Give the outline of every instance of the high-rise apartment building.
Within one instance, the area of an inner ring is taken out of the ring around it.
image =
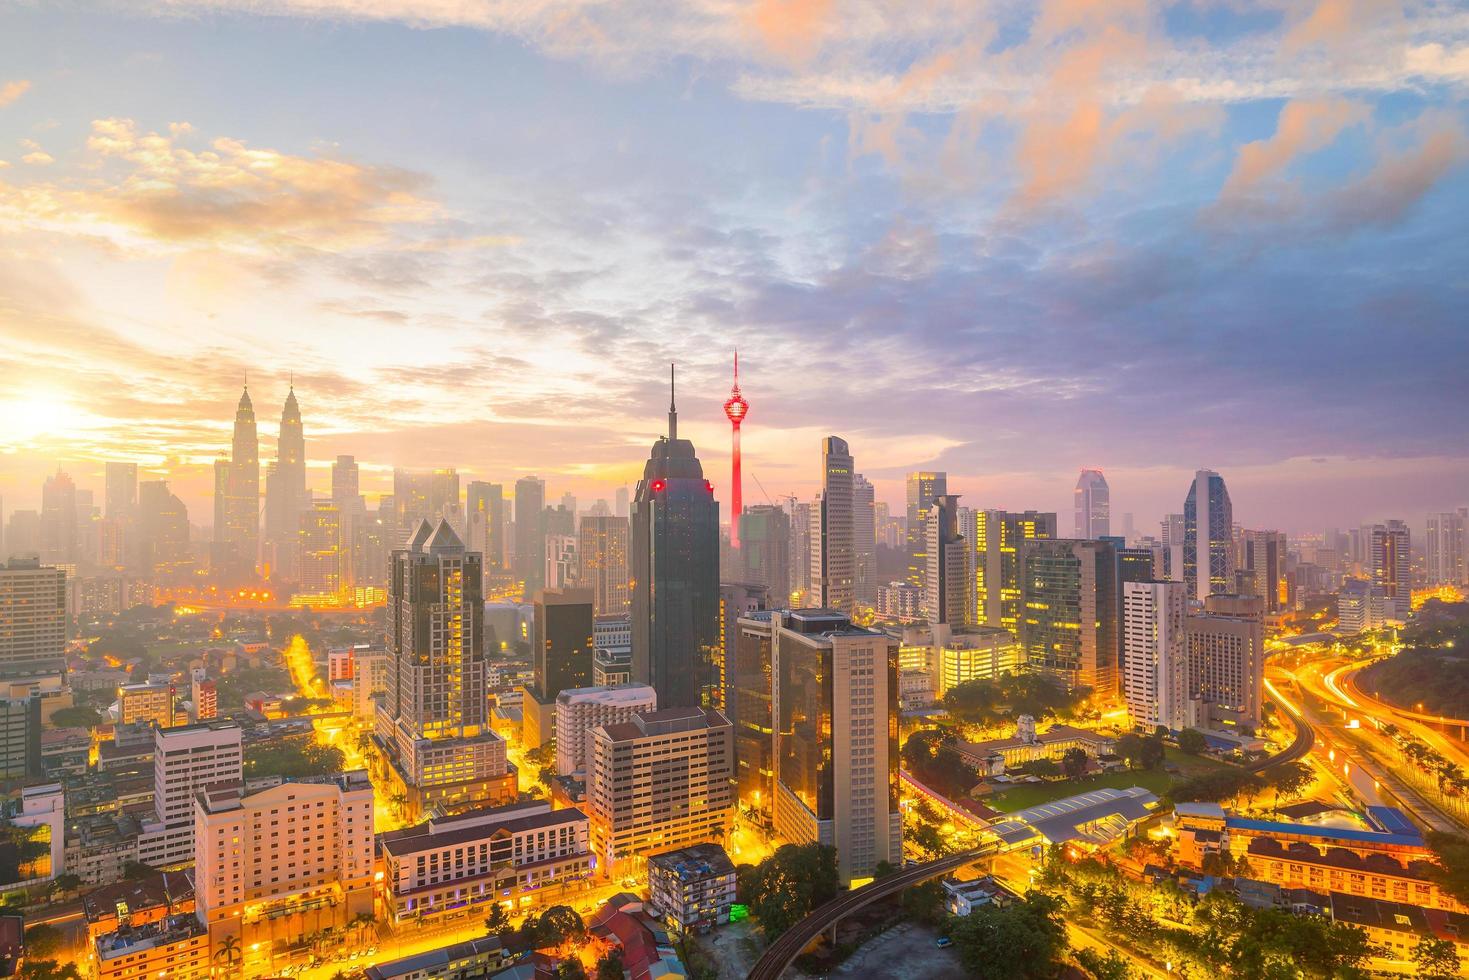
[[[656,692],[649,686],[637,684],[564,689],[557,694],[555,700],[556,772],[563,776],[586,770],[589,753],[589,741],[593,730],[601,726],[632,721],[634,714],[654,712],[657,708]]]
[[[483,555],[485,569],[498,571],[505,569],[504,540],[505,503],[502,484],[474,481],[466,487],[466,517],[468,548]]]
[[[300,582],[300,514],[308,505],[304,435],[299,407],[292,387],[284,404],[280,421],[276,461],[267,475],[265,511],[265,542],[266,562],[271,578]]]
[[[514,560],[513,567],[516,577],[524,582],[525,595],[529,597],[544,586],[545,562],[545,483],[536,476],[527,476],[516,481],[515,488],[514,526]]]
[[[677,412],[671,399],[667,435],[654,444],[633,498],[629,550],[634,681],[653,685],[661,705],[669,708],[695,706],[709,685],[719,638],[719,569],[720,547],[719,510],[710,482],[706,480],[692,441],[677,438]]]
[[[932,622],[958,627],[970,622],[969,608],[968,555],[966,541],[959,531],[958,496],[945,494],[934,498],[929,509],[925,549],[927,561],[923,614]]]
[[[1189,589],[1190,596],[1200,603],[1213,593],[1230,593],[1234,585],[1233,517],[1231,501],[1222,476],[1212,471],[1198,470],[1188,492],[1184,506],[1183,580]]]
[[[1188,612],[1187,592],[1182,583],[1161,581],[1129,582],[1122,583],[1122,691],[1132,723],[1149,731],[1161,724],[1176,732],[1191,726],[1188,643],[1186,628]]]
[[[1459,585],[1469,583],[1469,509],[1460,508],[1455,511],[1427,515],[1425,549],[1425,565],[1430,585],[1454,584]]]
[[[875,606],[878,586],[876,558],[876,520],[875,493],[873,485],[860,474],[854,474],[853,481],[852,519],[854,550],[854,595],[857,602],[867,606]]]
[[[274,943],[297,947],[325,929],[344,929],[359,916],[373,917],[374,834],[372,785],[365,769],[345,773],[297,779],[251,793],[236,785],[213,786],[195,794],[195,916],[209,931],[210,949],[234,948],[244,955],[236,964],[245,976],[268,976]]]
[[[975,623],[1006,629],[1019,636],[1022,591],[1020,573],[1021,551],[1026,541],[1057,538],[1057,514],[1031,511],[1015,512],[989,510],[974,512],[973,542],[975,554],[973,565]]]
[[[947,493],[947,473],[917,471],[906,475],[906,495],[907,511],[906,532],[908,563],[906,581],[920,590],[924,588],[927,569],[926,542],[926,533],[928,510],[934,498]]]
[[[1382,588],[1384,594],[1396,610],[1398,620],[1405,620],[1410,610],[1412,582],[1411,567],[1410,532],[1404,521],[1390,520],[1383,524],[1373,525],[1370,530],[1370,565],[1373,583]]]
[[[260,522],[259,518],[260,480],[257,427],[252,404],[246,387],[239,401],[234,423],[231,453],[222,484],[216,479],[216,525],[214,529],[214,574],[227,582],[240,582],[253,578],[260,549]]]
[[[1074,490],[1075,526],[1074,537],[1078,539],[1097,539],[1110,536],[1110,509],[1108,485],[1101,469],[1083,468]]]
[[[342,515],[334,502],[318,501],[298,513],[297,563],[300,570],[298,581],[303,593],[323,596],[340,594],[346,583],[346,554],[343,546]]]
[[[388,690],[378,709],[375,734],[384,758],[415,813],[434,804],[446,808],[515,797],[515,771],[507,765],[505,743],[489,728],[480,555],[467,551],[447,520],[441,518],[435,528],[423,520],[404,548],[392,553],[388,586],[387,621]]]
[[[1275,531],[1245,530],[1242,535],[1240,560],[1247,593],[1258,596],[1263,600],[1265,613],[1278,612],[1284,608],[1286,601],[1286,589],[1287,541],[1284,533]]]
[[[591,821],[593,845],[599,865],[610,873],[626,858],[659,853],[702,842],[722,840],[730,828],[735,812],[733,781],[734,752],[731,723],[720,711],[696,707],[673,707],[634,715],[632,720],[593,728],[589,746],[586,811]]]
[[[813,591],[810,557],[813,543],[811,520],[812,504],[793,497],[789,498],[790,532],[789,566],[791,579],[791,601],[795,602],[798,595],[804,604]]]
[[[791,517],[784,509],[776,505],[747,506],[741,523],[741,559],[742,581],[763,585],[776,602],[783,605],[789,602],[792,589],[790,560],[791,552]]]
[[[67,631],[66,573],[57,567],[43,566],[36,557],[12,557],[0,569],[0,679],[22,678],[64,672]]]
[[[154,818],[143,822],[138,841],[138,861],[151,867],[168,868],[193,862],[195,853],[194,797],[200,792],[218,784],[236,784],[243,778],[242,729],[232,721],[207,721],[195,724],[154,728]]]
[[[1111,543],[1071,539],[1027,540],[1022,548],[1020,578],[1022,588],[1019,635],[1030,669],[1048,672],[1069,686],[1085,686],[1105,698],[1117,694],[1118,619],[1119,613],[1116,557]]]
[[[840,879],[844,884],[873,874],[879,862],[897,863],[901,860],[902,820],[898,804],[898,643],[885,634],[853,625],[848,617],[832,610],[816,609],[774,613],[772,656],[774,727],[774,828],[783,839],[798,843],[819,842],[836,848]]]
[[[1261,600],[1255,596],[1216,594],[1207,599],[1203,611],[1188,616],[1186,626],[1188,641],[1190,695],[1202,704],[1193,707],[1210,728],[1239,727],[1253,729],[1259,725],[1263,701],[1264,641]]]
[[[580,523],[578,552],[579,570],[578,577],[580,586],[591,591],[595,616],[627,615],[630,607],[628,561],[629,523],[625,517],[583,516]]]
[[[812,550],[811,554],[812,604],[850,613],[855,601],[856,552],[854,530],[854,462],[846,441],[830,435],[822,441],[822,490],[812,510]]]

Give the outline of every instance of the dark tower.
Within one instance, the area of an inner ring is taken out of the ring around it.
[[[655,442],[632,501],[629,544],[633,678],[656,688],[660,708],[701,705],[713,701],[715,679],[711,668],[720,639],[719,606],[719,508],[691,441],[677,438],[677,418],[671,390],[668,435]]]

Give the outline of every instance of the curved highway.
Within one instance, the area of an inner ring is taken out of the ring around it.
[[[895,894],[906,888],[957,869],[970,862],[999,853],[1001,848],[997,841],[975,849],[929,862],[904,868],[894,874],[838,896],[814,911],[776,939],[765,951],[747,976],[747,980],[776,980],[803,950],[820,934],[846,916],[878,900]]]
[[[1298,760],[1308,754],[1314,745],[1315,735],[1311,726],[1305,719],[1298,708],[1290,702],[1267,680],[1264,685],[1267,693],[1294,725],[1296,733],[1291,745],[1278,754],[1244,767],[1248,771],[1257,773],[1274,766]]]

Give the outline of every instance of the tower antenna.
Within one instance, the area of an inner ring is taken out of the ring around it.
[[[677,439],[677,424],[675,400],[675,364],[670,362],[670,396],[669,419],[669,440],[673,441]]]

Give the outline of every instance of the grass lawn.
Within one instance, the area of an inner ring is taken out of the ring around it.
[[[982,798],[981,802],[1001,812],[1014,812],[1055,800],[1102,788],[1128,788],[1134,786],[1142,786],[1159,795],[1170,785],[1171,777],[1160,769],[1152,771],[1134,771],[1102,774],[1075,780],[1063,780],[1019,785],[1004,792]]]
[[[1178,767],[1181,771],[1181,779],[1229,768],[1236,768],[1230,763],[1222,762],[1216,759],[1200,756],[1192,756],[1185,753],[1172,746],[1165,746],[1165,758],[1167,763]]]

